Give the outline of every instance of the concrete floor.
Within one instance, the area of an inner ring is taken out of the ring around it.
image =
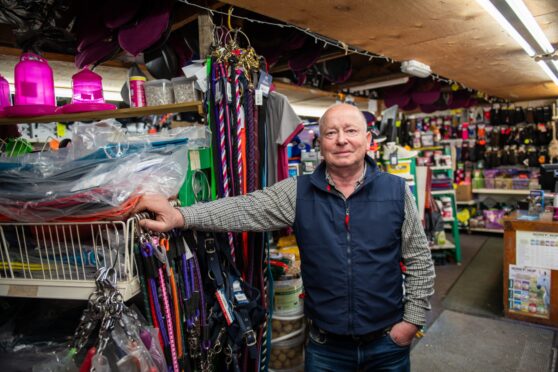
[[[464,270],[478,252],[487,239],[496,235],[475,235],[461,234],[462,261],[461,265],[452,264],[436,266],[436,276],[435,293],[431,299],[432,311],[428,312],[425,336],[414,343],[411,353],[411,370],[417,372],[462,372],[522,371],[544,372],[556,370],[557,348],[557,329],[520,322],[500,317],[486,317],[457,312],[444,309],[443,300]]]

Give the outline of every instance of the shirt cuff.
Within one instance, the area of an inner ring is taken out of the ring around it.
[[[403,319],[408,322],[417,326],[420,328],[426,324],[426,310],[418,306],[417,306],[410,302],[405,302],[404,313]]]
[[[184,220],[184,223],[182,227],[184,229],[188,229],[189,225],[188,222],[190,222],[190,224],[193,220],[193,214],[190,213],[186,208],[182,207],[176,207],[176,208],[182,216]]]

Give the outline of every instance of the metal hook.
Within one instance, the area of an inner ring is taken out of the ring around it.
[[[45,141],[45,142],[42,147],[40,153],[41,151],[41,153],[45,151],[45,149],[49,143],[49,139],[51,140],[55,140],[57,139],[51,136],[48,136]]]

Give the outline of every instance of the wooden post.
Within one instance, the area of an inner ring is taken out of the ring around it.
[[[198,17],[199,44],[200,58],[205,58],[209,55],[212,42],[213,34],[213,25],[210,14],[199,14]]]

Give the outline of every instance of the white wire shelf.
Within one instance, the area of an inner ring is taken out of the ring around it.
[[[481,188],[479,189],[474,189],[473,188],[472,193],[483,194],[504,195],[529,195],[529,194],[531,190],[508,189],[495,189]]]
[[[475,200],[470,200],[468,201],[456,201],[456,204],[459,205],[476,205],[477,201]]]
[[[434,171],[445,170],[452,170],[454,169],[450,166],[430,166],[430,169]]]
[[[433,195],[440,195],[455,194],[455,190],[451,189],[446,189],[448,190],[432,190],[431,193]]]
[[[430,246],[430,250],[439,250],[450,249],[454,249],[456,248],[454,244],[452,242],[448,241],[446,241],[446,244],[442,245],[434,245]]]
[[[505,230],[501,229],[482,228],[475,228],[471,227],[470,230],[470,231],[475,232],[483,232],[494,233],[498,233],[503,234]]]
[[[139,293],[140,287],[133,253],[135,220],[131,218],[127,221],[70,222],[60,223],[0,223],[0,296],[64,299],[79,299],[86,300],[95,288],[95,278],[97,270],[102,266],[113,267],[116,274],[117,286],[125,301]]]

